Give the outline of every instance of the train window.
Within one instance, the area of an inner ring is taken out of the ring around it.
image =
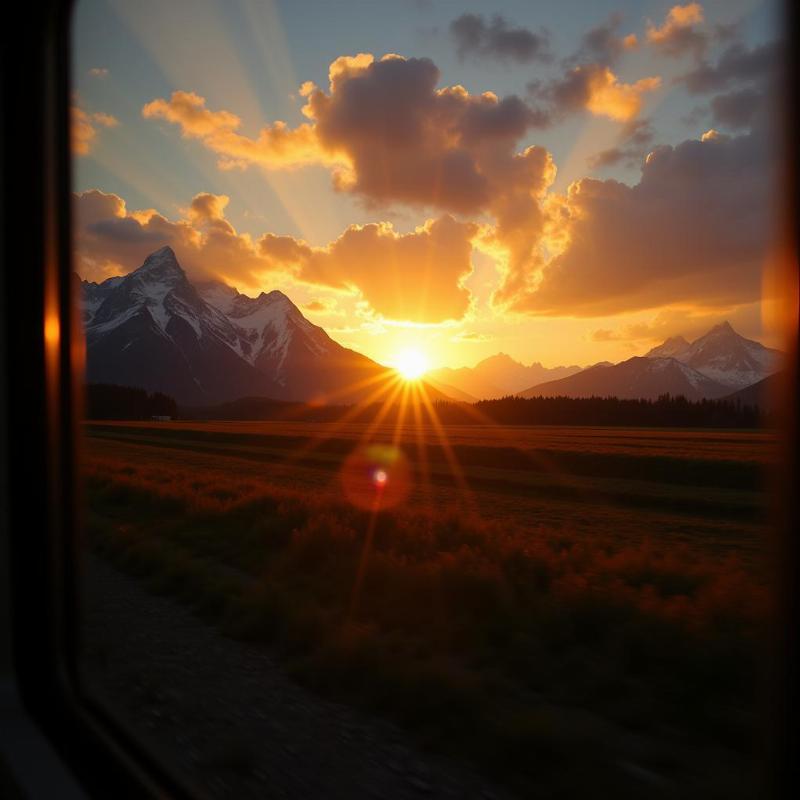
[[[648,3],[494,0],[489,4],[401,2],[77,0],[72,11],[69,84],[73,332],[46,315],[45,340],[74,336],[69,352],[80,386],[78,517],[82,530],[77,662],[81,687],[104,720],[183,793],[211,798],[326,798],[666,796],[763,797],[770,742],[765,734],[778,581],[773,532],[793,370],[796,284],[787,236],[786,24],[778,1]]]

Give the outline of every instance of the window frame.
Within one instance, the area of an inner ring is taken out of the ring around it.
[[[23,796],[58,797],[81,796],[81,790],[96,797],[191,796],[83,687],[77,669],[80,596],[80,490],[77,471],[79,440],[77,422],[81,399],[79,312],[73,304],[71,257],[70,53],[72,0],[45,0],[16,7],[13,31],[7,25],[3,37],[2,97],[4,114],[15,118],[2,129],[3,217],[0,350],[3,463],[0,517],[4,545],[0,557],[3,581],[0,677],[7,688],[1,723],[7,740],[0,739],[1,786]]]

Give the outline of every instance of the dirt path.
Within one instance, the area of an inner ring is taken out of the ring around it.
[[[136,580],[124,575],[94,557],[88,557],[85,584],[85,674],[95,696],[198,796],[209,798],[300,798],[304,800],[378,798],[397,800],[425,797],[509,799],[509,795],[460,765],[418,751],[399,728],[315,696],[290,681],[265,648],[226,639],[175,602],[147,593]]]

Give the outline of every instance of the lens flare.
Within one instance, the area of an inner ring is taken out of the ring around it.
[[[373,480],[376,486],[380,488],[384,487],[388,480],[388,475],[386,471],[382,469],[376,469],[373,474]]]
[[[406,498],[410,485],[410,473],[408,461],[402,450],[395,446],[374,444],[357,448],[345,459],[340,472],[340,478],[345,497],[352,505],[365,510],[381,510],[395,506]]]

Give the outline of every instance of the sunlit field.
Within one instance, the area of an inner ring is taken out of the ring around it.
[[[588,790],[638,798],[647,786],[659,796],[746,797],[757,780],[760,666],[768,607],[766,522],[769,512],[762,486],[774,443],[768,433],[731,431],[451,426],[444,432],[424,426],[169,422],[87,424],[85,456],[88,536],[95,554],[187,606],[224,636],[260,643],[276,654],[294,680],[318,693],[404,725],[423,747],[474,763],[514,792],[555,797]]]

